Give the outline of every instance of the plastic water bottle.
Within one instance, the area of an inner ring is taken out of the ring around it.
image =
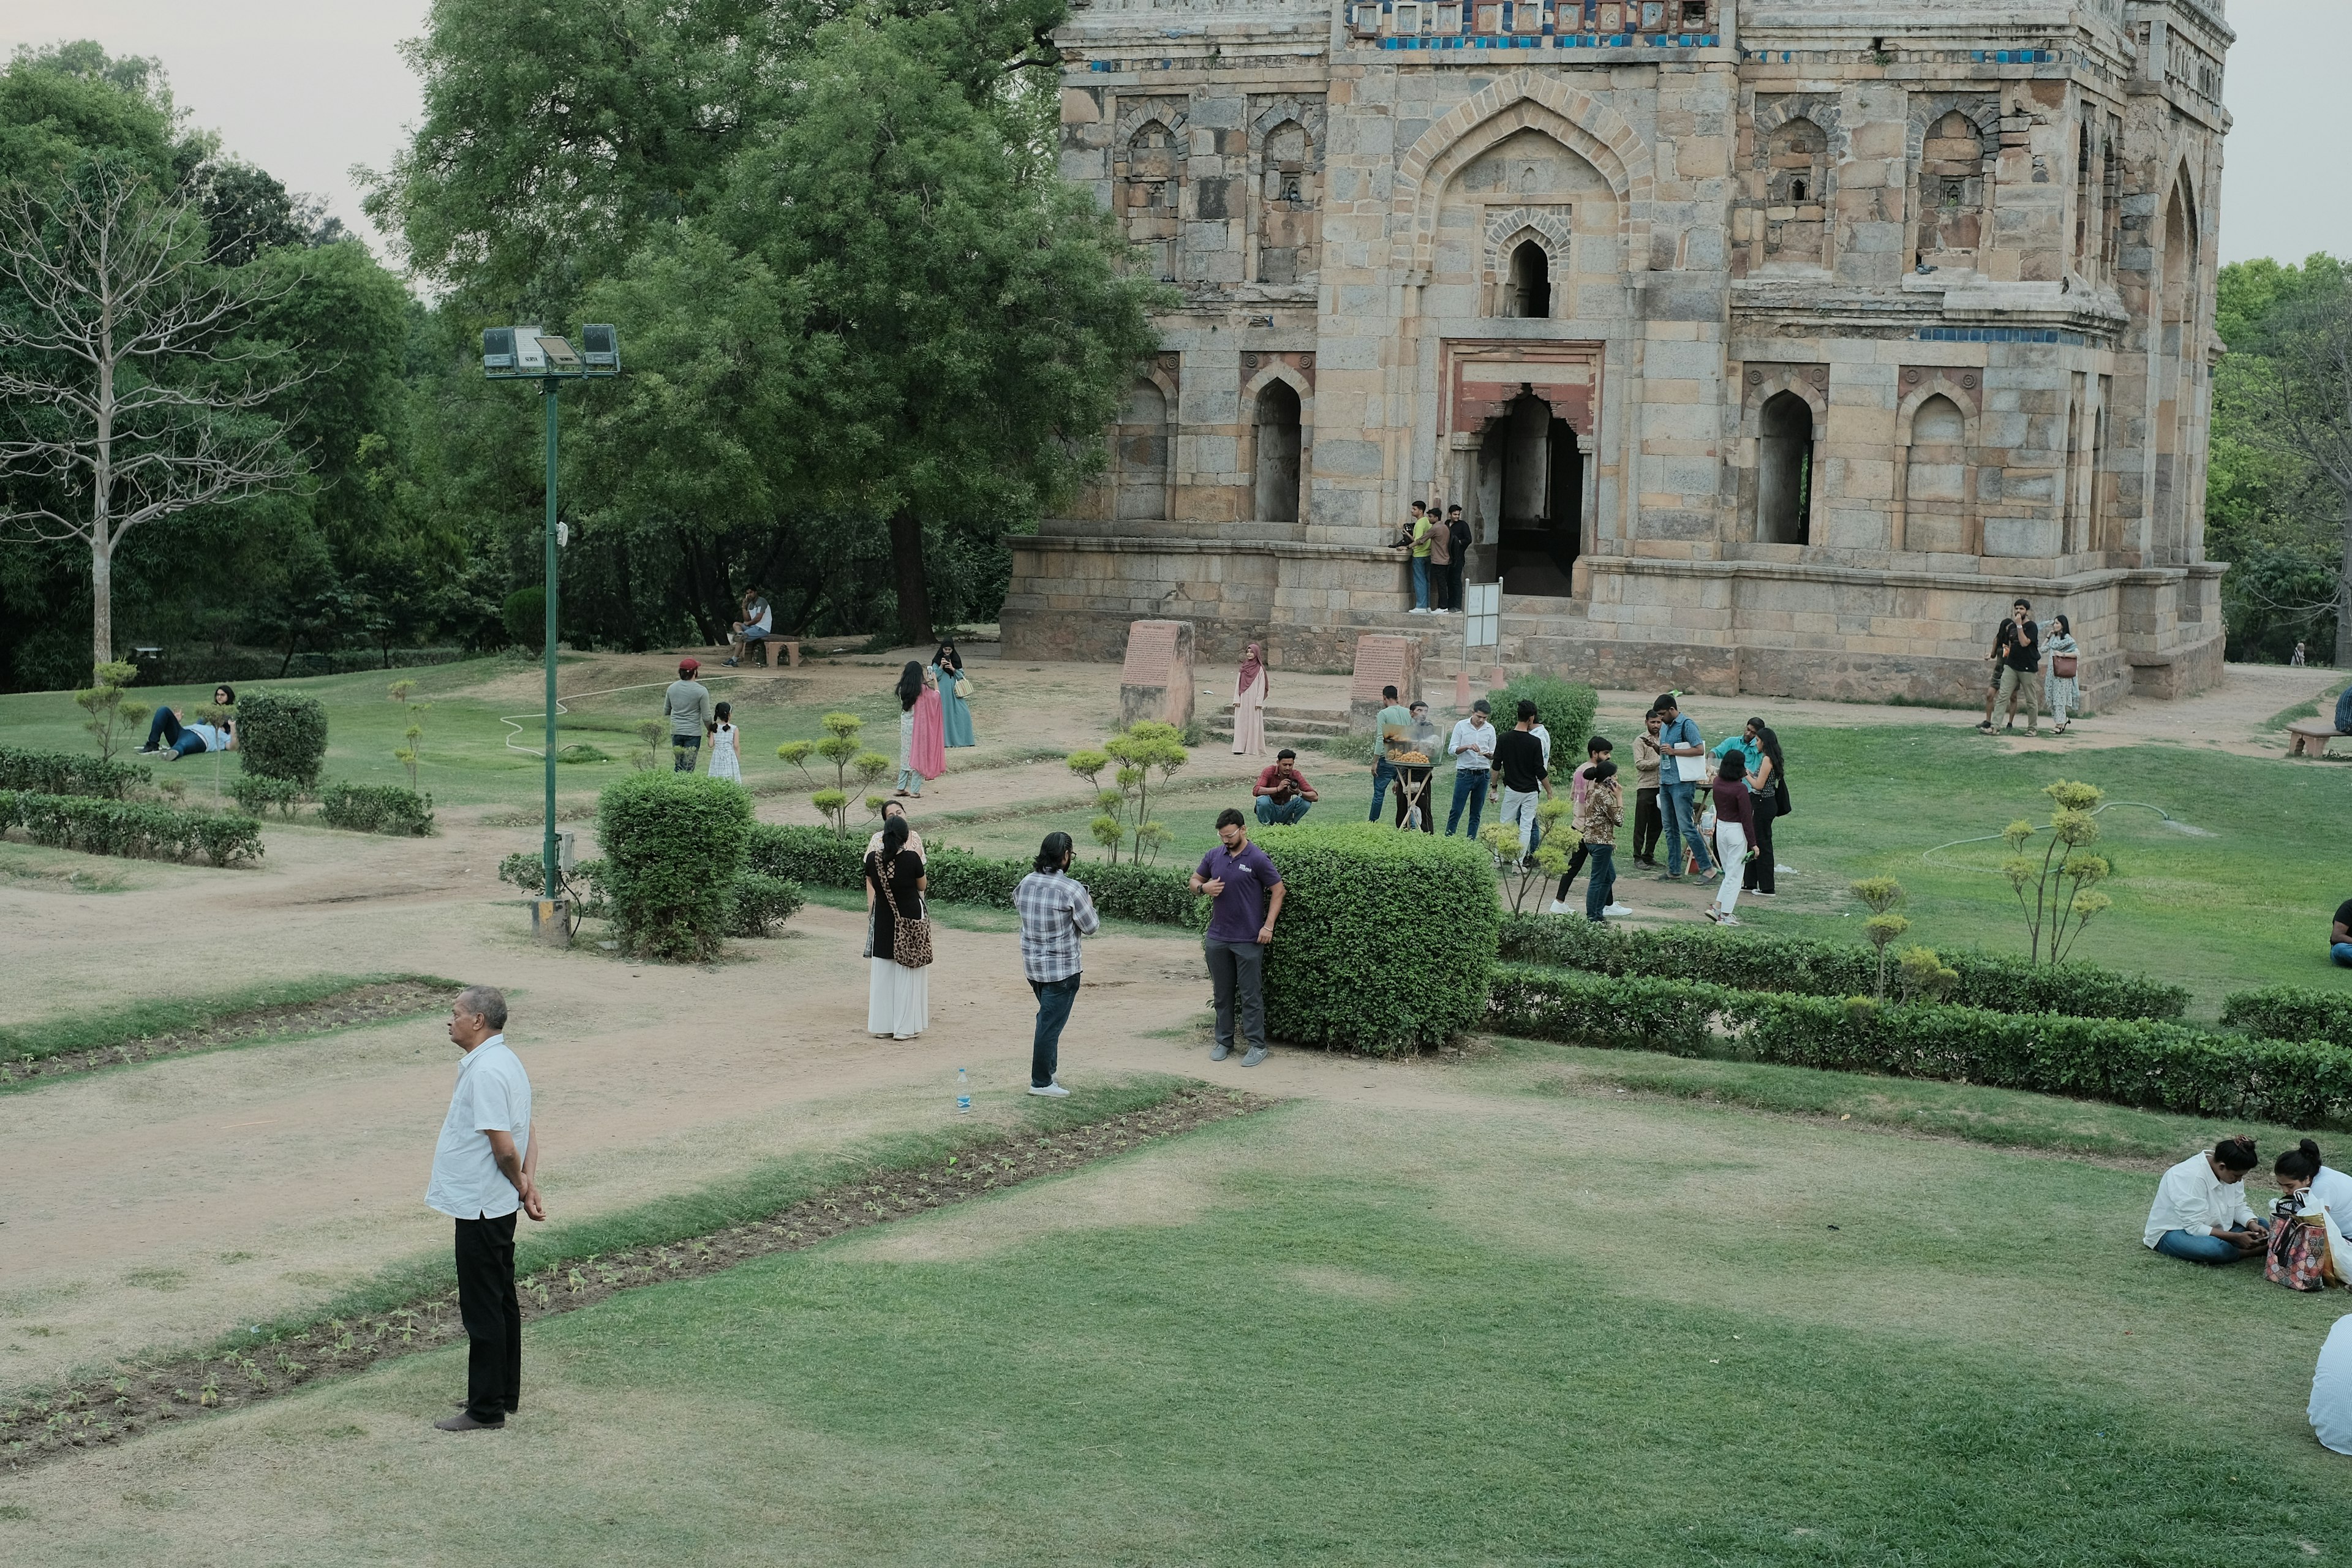
[[[967,1070],[960,1066],[957,1071],[957,1084],[956,1109],[959,1113],[969,1113],[972,1108],[972,1104]]]

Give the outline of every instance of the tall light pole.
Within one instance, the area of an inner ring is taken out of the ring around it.
[[[543,875],[545,899],[557,899],[560,871],[556,832],[557,697],[557,645],[560,528],[558,516],[559,390],[562,380],[614,376],[619,373],[616,332],[611,324],[584,325],[578,352],[562,336],[544,335],[537,325],[486,329],[481,337],[485,377],[493,380],[537,380],[541,384],[545,427],[544,607],[544,680],[545,684]]]

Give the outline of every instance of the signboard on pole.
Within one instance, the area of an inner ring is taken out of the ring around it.
[[[1494,647],[1499,645],[1499,583],[1465,584],[1465,647]]]

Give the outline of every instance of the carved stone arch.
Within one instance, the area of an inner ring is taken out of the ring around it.
[[[1757,95],[1753,109],[1753,123],[1759,142],[1792,120],[1801,119],[1811,121],[1823,132],[1832,164],[1845,152],[1847,137],[1843,122],[1841,100],[1834,95],[1799,93],[1790,94]]]
[[[1500,77],[1429,127],[1400,161],[1393,177],[1391,224],[1392,256],[1419,275],[1431,268],[1435,243],[1438,203],[1448,182],[1460,169],[1515,132],[1530,128],[1547,133],[1593,165],[1609,184],[1618,205],[1618,231],[1627,271],[1646,269],[1654,181],[1654,163],[1647,146],[1627,122],[1607,105],[1562,81],[1522,69]]]
[[[1888,544],[1891,550],[1973,554],[1983,553],[1983,528],[1975,477],[1979,469],[1984,410],[1981,373],[1966,367],[1906,366],[1899,370]],[[1938,398],[1957,407],[1961,420],[1961,475],[1958,498],[1913,495],[1913,460],[1918,415],[1926,403]],[[1943,511],[1945,528],[1957,527],[1956,538],[1931,538],[1937,510]],[[1957,499],[1957,509],[1944,504]]]
[[[1130,101],[1122,105],[1116,121],[1112,142],[1115,158],[1123,158],[1136,133],[1148,122],[1157,121],[1166,129],[1178,148],[1180,160],[1182,155],[1182,135],[1189,119],[1189,110],[1170,100],[1145,99]]]
[[[1817,423],[1826,424],[1829,405],[1827,394],[1827,365],[1802,364],[1750,365],[1746,372],[1741,422],[1741,436],[1751,438],[1758,435],[1762,406],[1782,392],[1794,392],[1808,404]]]
[[[1241,207],[1244,221],[1244,280],[1276,287],[1309,288],[1319,272],[1320,247],[1319,220],[1326,153],[1327,118],[1324,99],[1318,95],[1285,94],[1270,100],[1252,100],[1261,105],[1245,126],[1248,198]],[[1279,163],[1274,140],[1285,126],[1296,126],[1307,142],[1304,159],[1296,166]]]
[[[1314,441],[1314,378],[1311,355],[1246,355],[1237,409],[1244,436],[1241,468],[1250,479],[1250,494],[1243,514],[1264,521],[1266,509],[1258,502],[1265,482],[1260,448],[1259,402],[1268,388],[1278,384],[1287,387],[1298,404],[1297,521],[1305,521]],[[1253,373],[1246,363],[1247,358],[1261,358],[1260,366]]]
[[[2000,145],[2000,104],[1998,96],[1976,92],[1947,92],[1912,95],[1909,104],[1906,135],[1906,168],[1916,168],[1920,160],[1927,129],[1956,110],[1975,125],[1985,160],[1996,161]]]
[[[1549,256],[1555,289],[1568,269],[1571,247],[1572,209],[1566,204],[1498,209],[1490,214],[1483,236],[1480,280],[1490,285],[1502,280],[1509,256],[1524,239],[1535,239]]]
[[[1318,154],[1324,146],[1327,120],[1326,101],[1321,95],[1285,95],[1265,101],[1265,106],[1251,119],[1248,128],[1248,144],[1253,155],[1260,152],[1269,132],[1286,121],[1295,121],[1302,126]]]

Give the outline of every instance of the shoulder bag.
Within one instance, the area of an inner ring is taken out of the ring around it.
[[[2074,653],[2053,653],[2051,659],[2051,672],[2053,677],[2063,679],[2072,679],[2076,678],[2078,668],[2078,656]]]
[[[919,916],[910,920],[903,915],[896,903],[892,877],[886,868],[877,878],[893,915],[893,961],[900,966],[914,969],[929,966],[933,960],[931,937],[927,919]]]
[[[972,694],[972,685],[969,679],[959,673],[953,684],[954,694],[961,700],[969,700]]]
[[[2273,1206],[2273,1221],[2265,1267],[2266,1279],[2297,1291],[2317,1291],[2336,1281],[2323,1215],[2302,1214],[2300,1197],[2282,1197]]]

